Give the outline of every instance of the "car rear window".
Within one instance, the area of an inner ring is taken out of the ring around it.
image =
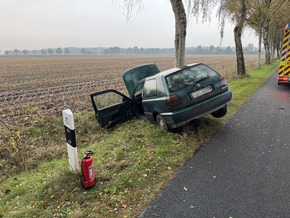
[[[197,64],[199,65],[196,65],[184,68],[181,70],[165,77],[166,81],[169,91],[175,91],[183,88],[197,83],[212,77],[219,75],[216,71],[207,66],[202,64]]]

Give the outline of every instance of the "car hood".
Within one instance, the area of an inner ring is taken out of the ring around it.
[[[132,97],[134,90],[139,81],[147,77],[152,76],[160,72],[158,68],[155,64],[145,64],[143,65],[137,66],[133,68],[126,70],[128,71],[123,72],[122,76],[127,89],[130,97]]]

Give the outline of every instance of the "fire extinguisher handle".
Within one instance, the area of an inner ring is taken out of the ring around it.
[[[83,154],[86,154],[84,156],[85,158],[89,158],[90,156],[91,155],[95,153],[91,150],[90,150],[88,151],[87,151]]]

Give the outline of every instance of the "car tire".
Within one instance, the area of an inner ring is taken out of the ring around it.
[[[220,118],[226,115],[227,111],[227,106],[224,107],[210,114],[212,115],[212,116],[216,118]]]
[[[165,131],[169,131],[169,128],[165,121],[161,115],[157,115],[156,120],[156,125],[161,129]]]

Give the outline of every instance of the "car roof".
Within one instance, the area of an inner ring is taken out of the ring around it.
[[[177,67],[169,69],[168,70],[162,71],[155,75],[145,78],[145,80],[154,79],[152,78],[160,77],[164,77],[176,72],[177,72],[185,68],[190,67],[192,66],[202,64],[200,63],[194,63],[186,65],[183,67],[179,68]]]

